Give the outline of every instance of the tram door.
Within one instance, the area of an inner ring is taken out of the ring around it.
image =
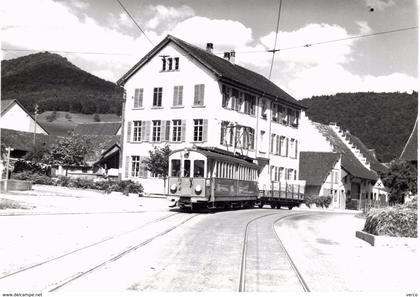
[[[186,159],[184,160],[183,161],[182,175],[181,182],[181,196],[191,196],[192,190],[192,182],[190,181],[191,173],[191,160]]]

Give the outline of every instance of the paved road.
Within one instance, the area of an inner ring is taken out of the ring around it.
[[[7,231],[2,234],[5,243],[0,248],[0,292],[43,291],[56,290],[60,292],[83,291],[120,291],[223,292],[236,292],[243,280],[242,290],[252,292],[270,292],[285,291],[302,292],[304,288],[277,237],[275,229],[286,246],[293,260],[310,288],[316,291],[325,291],[325,285],[331,290],[344,288],[339,286],[328,286],[332,282],[342,279],[339,269],[329,271],[330,267],[337,268],[341,263],[339,258],[329,258],[324,255],[332,250],[342,251],[339,246],[346,243],[347,234],[334,241],[331,237],[335,234],[327,223],[339,224],[340,218],[353,217],[345,214],[319,213],[302,211],[276,210],[264,208],[210,213],[192,214],[166,210],[152,211],[141,213],[113,213],[73,215],[0,216],[0,226]],[[246,253],[243,248],[246,227],[248,227]],[[32,268],[12,275],[9,275],[23,268],[36,265]],[[314,273],[325,273],[324,277],[314,277]],[[292,214],[300,215],[289,219],[281,219]],[[316,261],[317,255],[326,262]],[[311,268],[311,264],[318,265],[318,269]],[[344,289],[352,291],[351,284]],[[318,225],[326,232],[319,232]],[[354,233],[348,235],[353,241]],[[245,262],[245,269],[240,267]],[[247,256],[243,262],[242,255]],[[280,219],[275,227],[274,223]]]

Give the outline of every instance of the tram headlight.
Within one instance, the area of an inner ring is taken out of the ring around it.
[[[175,193],[177,189],[177,185],[176,184],[172,184],[170,188],[171,193]]]
[[[200,185],[197,185],[195,188],[195,190],[196,194],[200,194],[202,190],[202,189]]]

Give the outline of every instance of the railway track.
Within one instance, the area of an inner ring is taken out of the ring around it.
[[[244,238],[242,247],[241,260],[240,274],[239,279],[238,292],[245,292],[247,283],[246,284],[247,265],[248,237],[249,231],[251,224],[257,222],[257,221],[270,216],[279,215],[279,213],[275,213],[262,215],[254,218],[248,222],[245,228],[244,234]],[[300,285],[305,292],[311,292],[307,284],[293,261],[282,242],[280,238],[277,234],[273,226],[279,221],[292,216],[299,216],[303,214],[290,214],[276,219],[271,223],[271,227],[272,231],[275,235],[275,237],[280,248],[283,253],[284,257],[290,266]]]
[[[166,227],[161,231],[135,244],[131,244],[127,247],[119,250],[106,258],[96,262],[83,269],[77,269],[77,271],[82,270],[82,271],[60,279],[43,287],[41,291],[53,292],[74,281],[102,267],[107,264],[115,261],[127,254],[141,247],[146,245],[156,239],[163,236],[168,233],[184,224],[200,214],[195,214],[193,215],[189,215],[184,219],[169,227]],[[67,258],[76,257],[78,253],[82,253],[91,250],[91,248],[100,246],[116,240],[123,236],[157,224],[158,223],[179,216],[185,217],[187,215],[180,213],[175,213],[143,224],[135,228],[106,238],[102,240],[71,251],[61,255],[33,265],[21,269],[0,277],[0,288],[3,288],[4,282],[16,277],[20,277],[21,274],[30,273],[35,273],[36,270],[45,269],[50,273],[54,273],[54,271],[48,271],[48,265],[53,265],[60,261],[66,260]]]

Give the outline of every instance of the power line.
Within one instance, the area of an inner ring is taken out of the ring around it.
[[[354,36],[345,38],[322,41],[309,44],[304,44],[292,47],[275,49],[271,50],[249,51],[241,51],[235,53],[246,54],[263,53],[267,53],[290,50],[325,44],[354,39],[374,36],[387,34],[410,30],[418,29],[418,26],[410,27],[374,33]],[[1,48],[2,51],[15,52],[39,52],[46,51],[54,53],[78,54],[95,55],[106,55],[129,56],[135,56],[134,54],[124,53],[95,52],[77,51],[64,51],[60,50],[38,49],[27,49],[5,48]],[[214,53],[217,54],[224,54],[222,53]]]
[[[277,44],[278,32],[279,28],[280,16],[281,14],[282,0],[279,1],[279,6],[277,20],[276,31],[274,44],[273,49],[273,53],[271,63],[269,75],[269,79],[271,79],[271,77],[274,61],[276,51],[274,51],[275,48],[276,50]]]
[[[246,54],[261,53],[270,52],[274,52],[290,50],[301,48],[314,46],[318,45],[331,43],[348,40],[368,37],[387,34],[398,32],[411,30],[416,29],[418,29],[418,26],[412,26],[414,27],[409,27],[392,30],[373,33],[370,34],[358,35],[345,38],[328,40],[312,43],[304,44],[292,47],[275,49],[270,50],[248,51],[243,51],[237,52],[235,53]],[[218,54],[223,54],[221,53],[215,53]]]
[[[154,44],[149,38],[140,26],[135,20],[124,6],[120,1],[121,0],[116,0],[124,10],[131,19],[143,34],[146,38],[152,45],[152,46],[156,46]]]

